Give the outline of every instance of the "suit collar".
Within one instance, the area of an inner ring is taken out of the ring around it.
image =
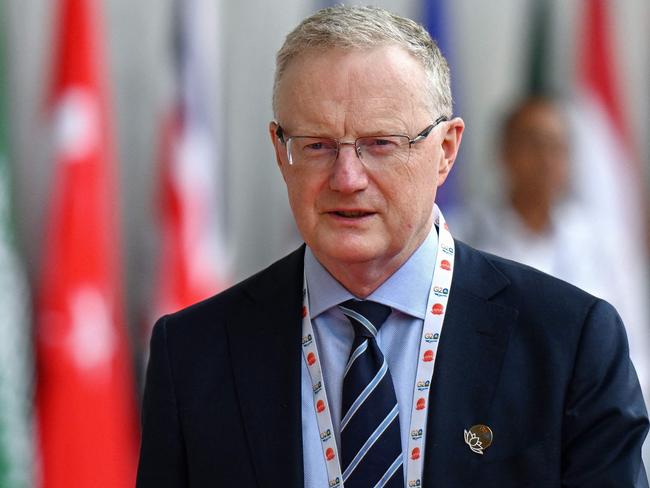
[[[453,284],[455,288],[461,289],[474,296],[488,300],[510,285],[508,278],[499,271],[487,258],[485,254],[468,246],[461,241],[455,240],[456,268],[453,278]]]
[[[303,487],[303,470],[301,422],[301,300],[304,246],[298,250],[245,282],[243,287],[247,302],[228,325],[229,341],[236,387],[255,471],[260,487],[286,486],[291,487]]]

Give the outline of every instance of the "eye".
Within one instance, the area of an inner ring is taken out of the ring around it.
[[[303,153],[308,154],[318,154],[326,152],[336,151],[336,142],[330,139],[316,138],[304,138],[301,142],[300,148]]]
[[[394,141],[387,139],[377,138],[375,138],[371,140],[371,144],[369,145],[378,146],[386,146],[395,145]]]
[[[316,142],[309,144],[305,145],[304,149],[307,150],[311,150],[315,151],[323,149],[323,145],[324,145],[322,141],[318,142]]]
[[[366,137],[359,139],[359,145],[361,148],[362,152],[372,155],[378,156],[391,154],[399,150],[402,144],[400,137],[388,136],[379,136],[377,137]]]

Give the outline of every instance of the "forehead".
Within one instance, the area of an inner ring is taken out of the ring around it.
[[[549,102],[536,102],[528,105],[515,115],[510,124],[510,129],[513,134],[546,133],[552,134],[565,135],[567,130],[567,124],[563,113],[557,106]]]
[[[291,61],[280,82],[278,89],[277,115],[280,122],[312,126],[338,124],[356,119],[373,121],[380,124],[392,120],[405,121],[425,112],[425,73],[421,64],[401,47],[389,45],[366,49],[349,49],[307,50]]]

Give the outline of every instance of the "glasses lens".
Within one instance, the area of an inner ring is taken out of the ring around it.
[[[288,142],[288,149],[292,164],[315,166],[329,165],[336,157],[337,151],[337,145],[336,140],[328,138],[306,137],[291,137]]]
[[[356,144],[359,156],[367,167],[378,168],[408,163],[410,149],[409,138],[405,136],[369,136],[356,139]],[[338,147],[337,140],[330,138],[299,136],[288,138],[287,148],[291,164],[302,165],[313,168],[324,167],[328,166],[336,160]]]
[[[365,164],[376,168],[386,166],[404,164],[408,163],[410,146],[408,137],[404,136],[373,136],[369,137],[362,137],[357,140],[361,158]]]

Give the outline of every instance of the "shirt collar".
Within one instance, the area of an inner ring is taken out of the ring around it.
[[[431,230],[424,241],[401,267],[367,298],[386,305],[417,318],[424,319],[426,311],[428,297],[432,281],[438,243],[438,236],[436,227],[432,226]],[[329,309],[348,299],[355,297],[339,283],[317,260],[308,246],[305,253],[305,274],[308,285],[309,295],[310,315],[312,319]]]

